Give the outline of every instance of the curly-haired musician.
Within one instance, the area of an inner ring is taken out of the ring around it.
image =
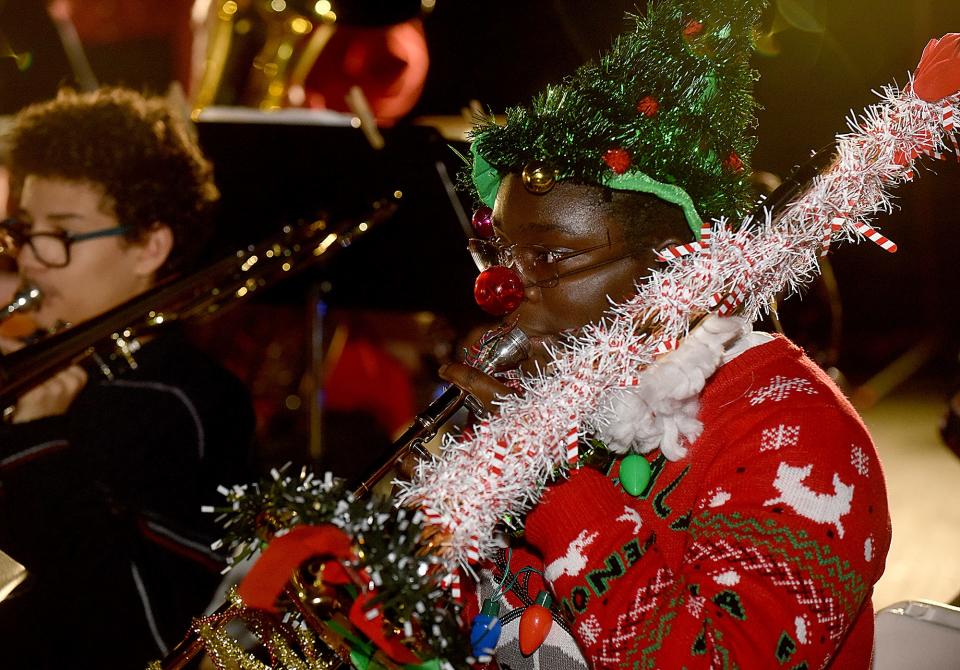
[[[178,332],[166,332],[144,342],[131,372],[109,381],[77,367],[67,369],[22,396],[0,429],[0,473],[3,501],[0,517],[0,548],[27,566],[31,578],[0,606],[1,654],[4,667],[140,667],[176,642],[193,615],[202,610],[218,580],[219,560],[208,551],[210,536],[199,506],[220,482],[235,481],[246,461],[253,420],[249,399],[239,381],[195,349]],[[19,246],[16,259],[22,280],[39,288],[44,298],[32,317],[41,329],[59,328],[86,321],[150,288],[160,279],[190,265],[209,236],[212,207],[218,197],[210,168],[184,126],[163,100],[146,98],[127,90],[107,89],[83,95],[65,91],[52,101],[27,108],[17,116],[9,139],[13,216],[3,224]]]

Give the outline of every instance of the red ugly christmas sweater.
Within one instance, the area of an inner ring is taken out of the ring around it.
[[[872,441],[857,414],[835,386],[798,348],[779,336],[740,355],[715,373],[700,397],[703,432],[682,461],[672,462],[655,453],[648,456],[652,469],[651,483],[637,498],[627,495],[612,477],[591,469],[577,470],[569,479],[550,487],[526,521],[526,541],[543,557],[540,563],[527,551],[514,552],[509,570],[514,573],[531,562],[544,572],[584,657],[592,668],[636,668],[640,669],[757,668],[864,670],[870,667],[873,635],[872,587],[881,575],[891,535],[883,475]],[[532,593],[508,594],[507,605],[524,604],[539,586],[522,583]]]

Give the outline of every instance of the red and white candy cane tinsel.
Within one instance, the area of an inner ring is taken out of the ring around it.
[[[944,154],[955,151],[954,120],[960,110],[960,97],[956,94],[936,102],[921,100],[910,87],[884,89],[879,103],[868,108],[859,120],[850,119],[850,133],[838,136],[838,158],[777,221],[744,222],[736,232],[722,220],[714,221],[703,242],[666,254],[670,263],[641,286],[636,297],[612,308],[613,319],[588,326],[556,348],[550,372],[523,378],[524,395],[503,399],[500,412],[467,438],[446,440],[441,456],[420,465],[414,480],[405,486],[400,503],[419,506],[450,535],[449,556],[465,566],[491,554],[496,545],[495,527],[506,515],[525,512],[538,500],[542,487],[557,467],[571,460],[570,439],[602,430],[604,414],[620,389],[635,384],[642,371],[687,334],[693,322],[706,314],[734,308],[752,321],[767,307],[771,298],[785,289],[794,291],[818,274],[818,257],[828,244],[868,238],[890,251],[892,243],[867,224],[876,214],[891,211],[889,189],[912,178],[918,156]],[[656,326],[645,334],[640,327],[652,321]]]

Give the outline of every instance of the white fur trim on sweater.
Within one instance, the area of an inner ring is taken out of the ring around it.
[[[713,315],[708,317],[683,340],[677,349],[644,370],[635,386],[614,390],[605,408],[598,437],[614,452],[623,453],[632,450],[643,454],[659,448],[668,460],[676,461],[686,457],[686,445],[696,440],[704,428],[698,418],[700,393],[706,382],[724,361],[726,350],[750,333],[750,321],[740,317],[721,317]]]

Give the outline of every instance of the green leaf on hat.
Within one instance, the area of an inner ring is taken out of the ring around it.
[[[502,178],[498,170],[485,160],[475,149],[475,144],[471,146],[471,152],[473,156],[472,180],[477,190],[480,200],[489,207],[493,208]]]

